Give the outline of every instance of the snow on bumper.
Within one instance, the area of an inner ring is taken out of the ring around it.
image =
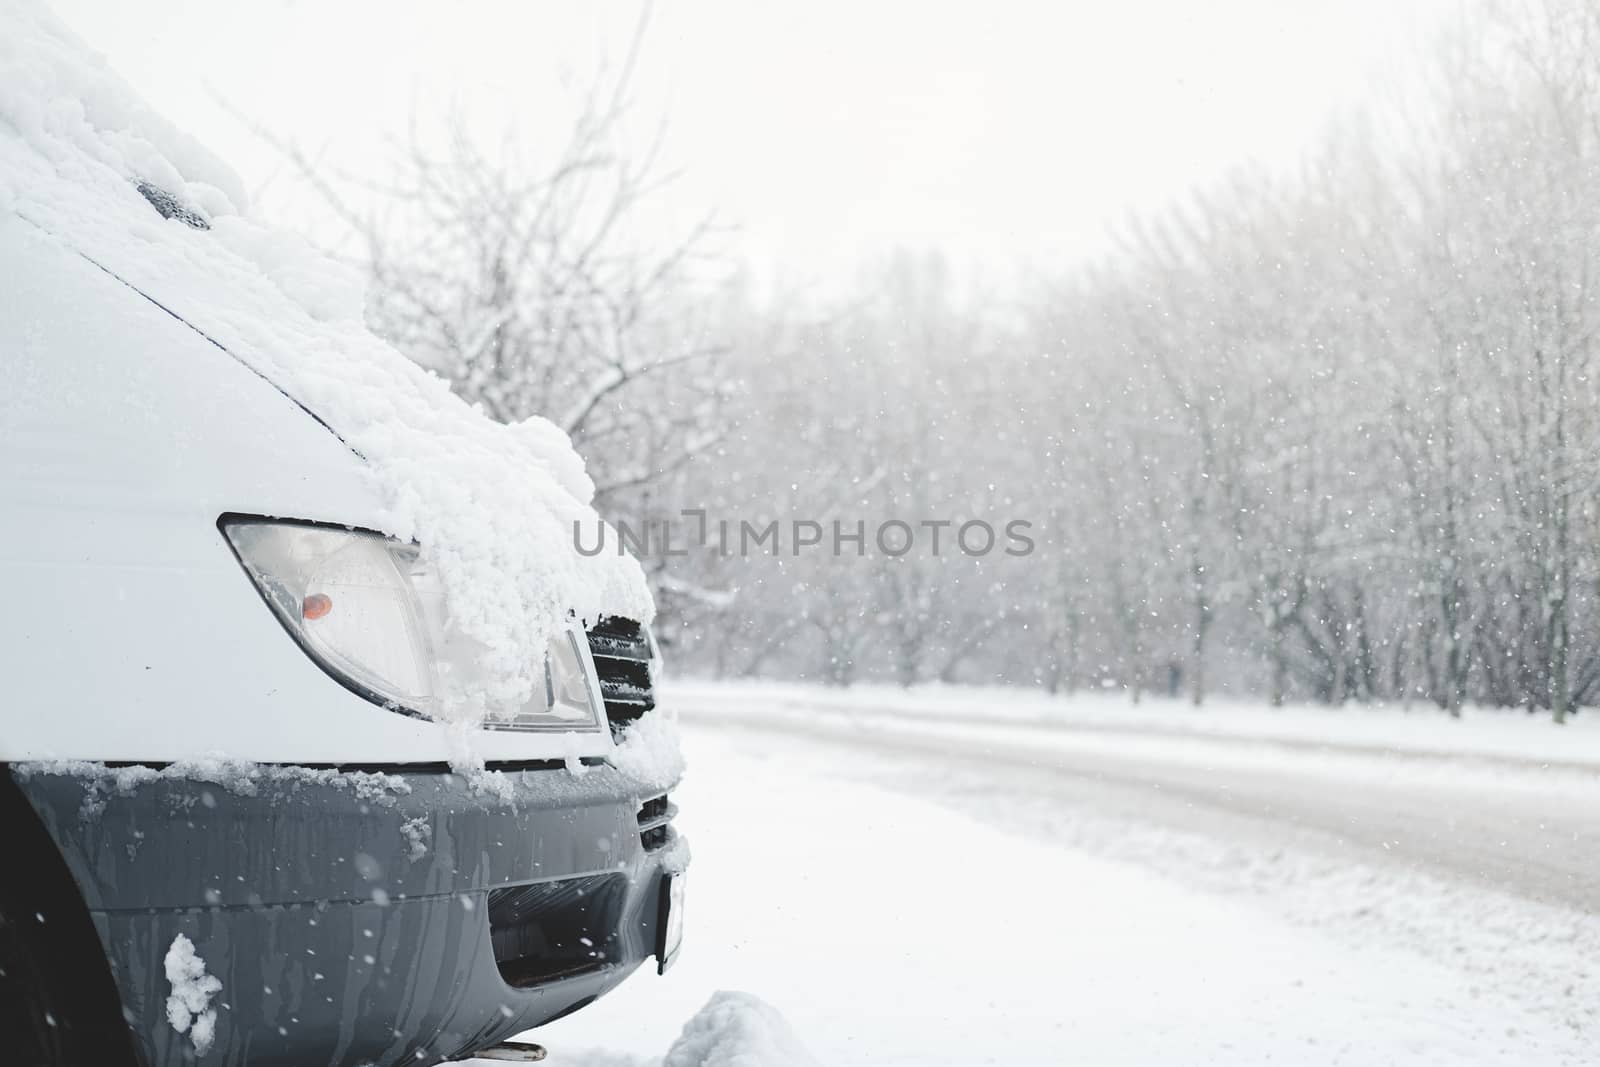
[[[673,833],[662,847],[646,848],[639,831],[640,804],[652,794],[613,768],[526,770],[505,775],[513,788],[492,794],[442,770],[388,775],[385,789],[353,788],[323,772],[275,775],[244,791],[165,775],[116,789],[83,767],[50,771],[34,766],[15,776],[77,879],[101,939],[141,1056],[150,1065],[196,1062],[195,1043],[168,1024],[169,983],[163,957],[181,934],[220,982],[214,1039],[197,1062],[210,1064],[437,1063],[547,1021],[608,991],[655,951],[662,873],[682,868],[687,848]]]

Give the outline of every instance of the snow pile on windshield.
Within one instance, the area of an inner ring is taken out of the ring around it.
[[[662,1067],[815,1067],[817,1062],[802,1045],[780,1013],[757,997],[741,992],[718,992],[686,1025],[663,1061]]]
[[[638,562],[612,552],[584,558],[572,547],[574,524],[594,529],[593,485],[565,435],[542,418],[507,427],[471,408],[438,379],[368,332],[363,323],[363,286],[355,272],[326,258],[294,235],[273,230],[247,218],[241,182],[225,165],[142,103],[136,93],[35,0],[0,0],[0,207],[47,231],[172,310],[293,397],[364,457],[384,505],[384,532],[420,543],[444,583],[452,626],[483,647],[479,675],[448,693],[440,717],[456,723],[475,723],[493,710],[519,708],[535,689],[546,640],[571,612],[590,623],[604,613],[649,622],[654,609]],[[161,216],[139,192],[139,182],[155,185],[210,224],[204,231]]]
[[[211,998],[222,989],[221,981],[207,973],[205,961],[196,954],[194,945],[186,935],[177,934],[164,957],[165,974],[172,990],[166,1001],[167,1020],[178,1033],[189,1035],[197,1055],[204,1056],[209,1050],[215,1037],[216,1010],[209,1006]]]

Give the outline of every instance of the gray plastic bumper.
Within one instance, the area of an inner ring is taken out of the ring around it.
[[[675,835],[648,853],[639,837],[639,802],[651,793],[607,767],[576,777],[561,769],[510,772],[490,791],[443,771],[380,775],[277,770],[251,778],[239,769],[190,771],[215,781],[133,772],[14,768],[14,775],[74,874],[101,938],[139,1053],[150,1067],[180,1064],[428,1064],[455,1058],[570,1011],[609,990],[655,951],[663,871],[678,869],[687,853]],[[169,1022],[164,956],[182,933],[222,987],[210,1000],[216,1014],[215,1039],[203,1054]],[[533,962],[557,939],[567,942],[560,971],[504,977],[495,952],[525,951]],[[513,910],[528,927],[491,931],[492,897],[502,924]],[[541,926],[538,909],[560,907],[559,921]],[[548,882],[552,892],[509,889]],[[572,943],[597,946],[574,958]],[[605,894],[589,894],[586,887],[604,882]]]

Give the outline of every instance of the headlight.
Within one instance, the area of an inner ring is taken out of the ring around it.
[[[300,523],[228,518],[220,525],[242,565],[280,621],[315,662],[344,685],[373,702],[402,713],[438,718],[449,692],[470,693],[482,647],[449,626],[442,586],[415,546],[374,533]],[[491,709],[483,725],[491,729],[546,731],[603,730],[602,702],[584,631],[573,624],[554,635],[544,655],[543,681],[527,704],[517,709]]]

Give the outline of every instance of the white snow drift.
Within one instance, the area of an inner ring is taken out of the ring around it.
[[[782,1016],[772,1007],[750,994],[724,991],[718,993],[689,1021],[663,1061],[662,1067],[816,1067],[816,1061],[805,1049]]]

